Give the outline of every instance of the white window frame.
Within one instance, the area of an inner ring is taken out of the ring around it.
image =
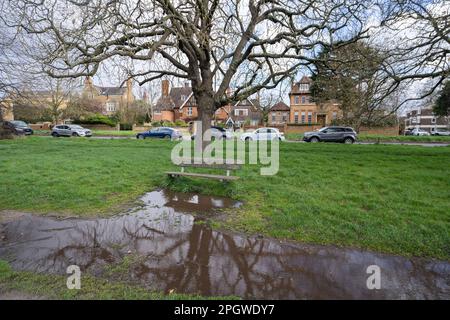
[[[192,107],[188,107],[187,110],[187,114],[188,116],[192,116],[193,114],[193,108]]]
[[[248,116],[248,109],[235,109],[234,111],[234,115],[237,116],[241,116],[240,111],[243,111],[242,114],[243,112],[242,116]]]
[[[108,112],[115,112],[116,110],[116,102],[111,101],[107,101],[109,102],[106,102],[106,108]]]

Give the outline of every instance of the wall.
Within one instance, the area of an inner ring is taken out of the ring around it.
[[[305,132],[314,131],[321,128],[323,126],[317,125],[301,125],[287,124],[285,127],[284,131],[286,134],[295,133],[303,133]]]
[[[374,128],[361,127],[359,131],[359,134],[365,134],[384,135],[395,136],[399,135],[399,125],[393,125],[395,126],[387,127],[372,127]]]

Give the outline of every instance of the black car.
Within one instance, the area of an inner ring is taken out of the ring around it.
[[[317,131],[311,132],[305,132],[304,135],[303,140],[307,142],[342,142],[348,144],[354,143],[357,139],[357,134],[353,128],[349,127],[330,126],[328,127],[324,127]]]
[[[12,131],[14,134],[19,135],[31,135],[33,134],[33,130],[28,126],[28,124],[23,121],[15,120],[11,121],[7,121],[3,122],[3,126],[8,129]]]

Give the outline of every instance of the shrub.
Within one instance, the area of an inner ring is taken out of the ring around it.
[[[179,119],[175,121],[175,126],[180,127],[186,127],[189,125],[183,120]]]
[[[103,124],[108,125],[112,127],[116,125],[118,123],[114,121],[114,120],[107,116],[99,114],[95,114],[84,119],[77,119],[72,122],[75,124],[93,124],[91,125],[98,124]]]
[[[174,125],[174,123],[170,121],[164,121],[162,124],[162,126],[167,127],[173,127]]]
[[[128,123],[120,123],[120,130],[129,131],[133,129],[133,125]]]

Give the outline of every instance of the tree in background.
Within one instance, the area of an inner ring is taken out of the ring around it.
[[[439,93],[435,103],[433,107],[433,110],[436,115],[441,116],[447,117],[450,116],[450,80],[446,81],[442,89]]]
[[[382,52],[362,41],[345,46],[326,49],[320,52],[316,64],[316,68],[312,76],[313,82],[311,89],[314,101],[320,106],[335,102],[339,104],[342,114],[338,122],[344,125],[352,126],[358,131],[362,125],[379,125],[396,110],[395,99],[396,95],[392,91],[389,96],[383,95],[384,73],[384,56]],[[399,90],[394,92],[398,94]]]
[[[10,0],[3,6],[9,25],[24,31],[26,49],[35,60],[41,62],[45,71],[54,77],[77,77],[94,75],[105,60],[122,59],[130,78],[136,79],[140,85],[163,78],[172,77],[190,80],[203,130],[208,129],[215,110],[226,105],[244,100],[263,89],[272,89],[295,74],[298,70],[312,65],[316,51],[340,41],[341,47],[364,36],[370,28],[365,22],[377,0],[362,1],[352,0],[334,1],[331,6],[329,0],[244,0],[207,0],[193,1],[189,0],[121,1],[98,0],[94,2],[61,0],[40,1],[24,0]],[[226,89],[233,87],[233,95],[226,95]]]

